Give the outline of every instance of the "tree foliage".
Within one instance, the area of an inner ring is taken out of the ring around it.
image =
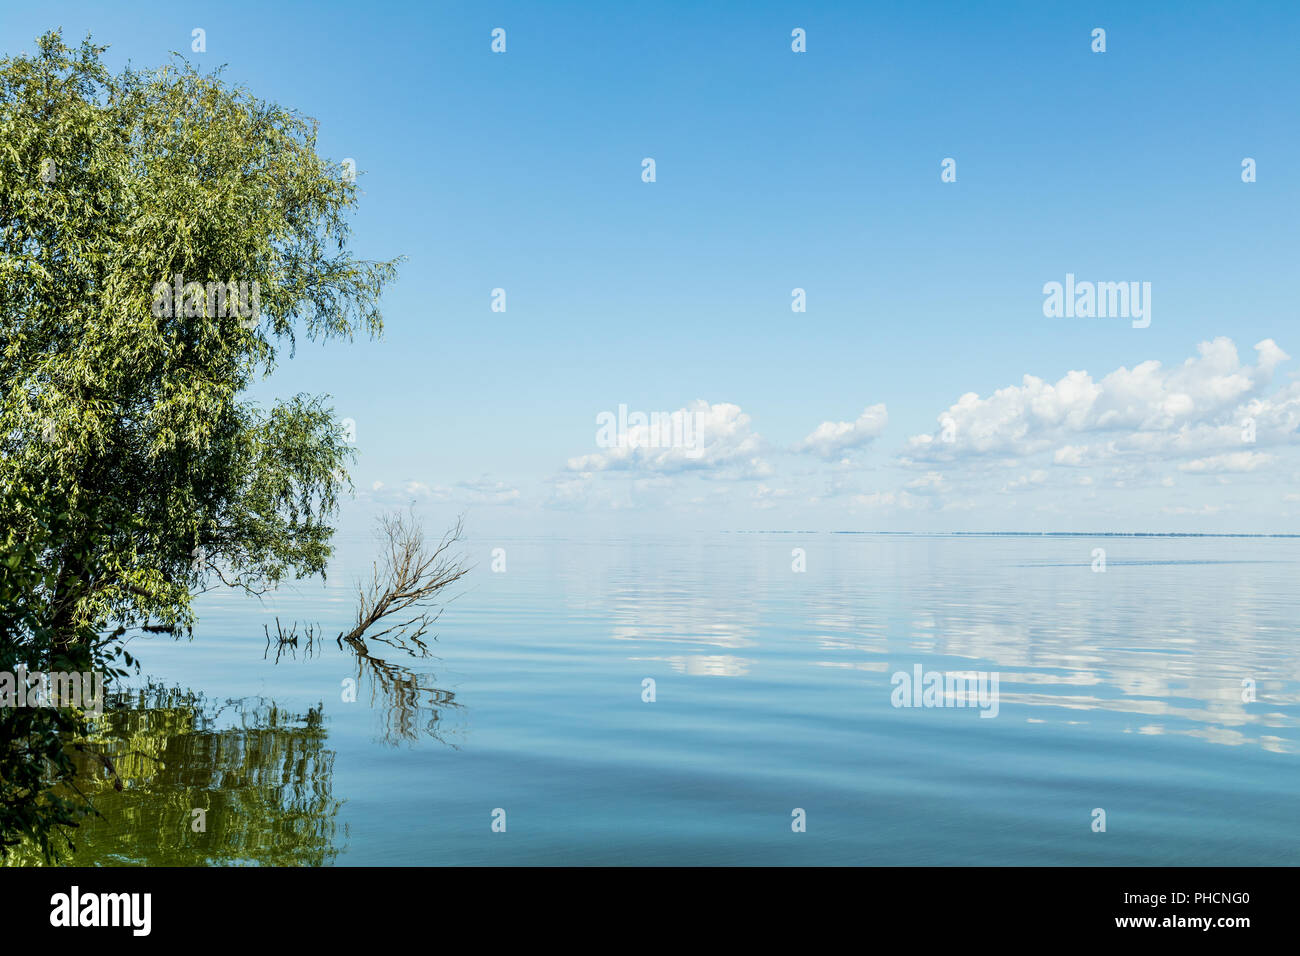
[[[36,55],[0,59],[0,613],[0,669],[112,670],[125,632],[138,627],[179,633],[193,624],[192,593],[222,583],[258,591],[290,575],[323,574],[330,553],[331,525],[351,453],[325,396],[298,395],[264,409],[246,399],[247,389],[301,339],[320,340],[381,333],[380,296],[399,261],[364,261],[350,253],[348,215],[359,197],[351,176],[318,154],[316,123],[179,59],[158,69],[109,71],[102,47],[88,39],[73,49],[54,31],[40,38]],[[76,795],[74,754],[86,717],[68,708],[0,711],[0,848],[18,838],[49,854],[51,835],[75,824],[87,807]]]
[[[265,410],[240,397],[301,336],[316,340],[381,332],[380,294],[398,262],[357,260],[349,251],[347,214],[357,201],[356,187],[337,165],[318,155],[315,123],[179,60],[155,70],[110,72],[89,38],[74,50],[55,32],[41,38],[37,54],[0,61],[0,482],[68,515],[62,538],[36,557],[39,572],[52,580],[45,611],[58,641],[75,640],[77,626],[115,624],[180,629],[192,624],[191,593],[219,581],[257,591],[287,576],[322,573],[330,553],[331,517],[344,487],[350,450],[324,397],[299,395]],[[159,283],[174,288],[177,275],[187,284],[243,284],[257,293],[252,321],[215,296],[190,290],[170,308],[160,308]],[[32,518],[0,499],[0,526],[27,540]]]

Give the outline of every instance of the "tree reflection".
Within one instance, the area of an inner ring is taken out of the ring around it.
[[[295,715],[260,697],[213,704],[200,693],[151,683],[142,689],[117,695],[98,722],[92,742],[99,755],[79,754],[78,786],[90,799],[97,813],[84,819],[71,836],[76,849],[62,848],[57,862],[79,866],[143,864],[154,866],[227,865],[314,866],[331,863],[338,853],[336,816],[341,803],[332,792],[335,753],[326,747],[327,735],[320,706]],[[20,847],[8,862],[21,865],[41,862],[34,848]]]
[[[216,703],[197,691],[150,682],[143,688],[111,695],[84,746],[71,752],[78,769],[76,786],[96,809],[70,835],[74,847],[59,846],[55,863],[78,866],[150,865],[155,866],[231,865],[316,866],[332,863],[340,852],[337,813],[343,802],[332,795],[335,753],[328,745],[322,705],[295,714],[260,696]],[[451,747],[442,724],[449,711],[461,709],[452,691],[436,687],[436,677],[411,665],[432,658],[424,641],[398,633],[370,642],[386,649],[381,658],[363,638],[341,638],[337,643],[354,658],[357,684],[369,688],[369,704],[379,717],[381,742],[394,745],[428,736]],[[307,643],[299,648],[297,626],[286,632],[277,621],[277,635],[267,634],[266,659],[287,664],[301,648],[307,661],[319,653],[314,627],[301,632]],[[34,865],[42,862],[35,846],[15,846],[1,865]]]
[[[436,676],[373,654],[363,637],[339,638],[340,646],[350,648],[355,655],[358,685],[366,684],[370,691],[370,705],[380,716],[382,742],[394,745],[404,741],[413,742],[425,735],[454,748],[455,744],[447,740],[441,725],[448,710],[461,708],[452,691],[435,686]],[[417,637],[413,641],[391,636],[379,642],[417,659],[429,659],[428,647]]]

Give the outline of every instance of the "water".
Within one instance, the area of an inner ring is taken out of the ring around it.
[[[424,864],[810,864],[1295,865],[1300,783],[1297,724],[1300,539],[981,537],[713,533],[616,540],[529,539],[468,542],[476,567],[438,622],[430,659],[371,642],[372,663],[333,641],[352,609],[354,580],[369,559],[370,542],[344,538],[329,582],[284,589],[262,602],[229,593],[203,595],[194,641],[138,640],[131,643],[155,689],[118,752],[125,790],[98,789],[104,818],[87,825],[77,862]],[[890,675],[922,669],[998,673],[998,716],[967,708],[894,708]],[[275,654],[262,630],[314,624],[329,639]],[[507,571],[492,573],[490,550],[506,548]],[[806,550],[807,572],[792,572],[792,548]],[[346,678],[359,680],[356,703],[340,699]],[[1092,571],[1094,547],[1106,548],[1106,573]],[[1106,833],[1092,832],[1094,808],[1106,811]],[[791,831],[794,809],[806,811],[806,832]],[[505,810],[506,833],[491,831],[495,809]],[[193,832],[194,808],[206,809],[205,832]],[[655,702],[642,702],[643,679],[655,680]],[[1254,680],[1255,702],[1243,702],[1243,680]]]

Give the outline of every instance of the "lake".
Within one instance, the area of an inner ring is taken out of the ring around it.
[[[1300,825],[1299,707],[1300,540],[1289,538],[879,535],[790,532],[469,541],[465,551],[477,565],[438,620],[429,658],[371,641],[366,656],[338,644],[374,544],[344,537],[327,583],[298,583],[259,600],[228,592],[203,594],[193,640],[135,639],[128,648],[144,662],[129,708],[110,720],[122,790],[96,780],[101,818],[86,825],[74,863],[393,865],[492,864],[1295,865]],[[997,707],[897,706],[896,681],[920,673],[997,675]],[[300,632],[298,647],[267,645],[277,619]],[[492,549],[504,548],[505,571],[493,572]],[[305,627],[325,637],[306,646]]]

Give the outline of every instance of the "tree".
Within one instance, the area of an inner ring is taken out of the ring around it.
[[[330,553],[331,525],[351,452],[324,397],[300,395],[264,410],[240,397],[257,376],[271,373],[281,349],[293,350],[299,335],[316,340],[382,333],[379,297],[400,261],[364,261],[351,256],[346,215],[358,199],[352,178],[317,153],[315,123],[179,60],[156,70],[111,74],[90,38],[73,50],[56,31],[41,37],[37,55],[0,60],[0,489],[0,529],[16,540],[35,540],[32,514],[56,510],[68,516],[59,538],[28,557],[42,581],[39,615],[58,646],[66,648],[106,624],[180,631],[192,624],[191,592],[211,582],[262,591],[287,575],[323,574]],[[12,505],[18,495],[37,504],[25,510]]]

